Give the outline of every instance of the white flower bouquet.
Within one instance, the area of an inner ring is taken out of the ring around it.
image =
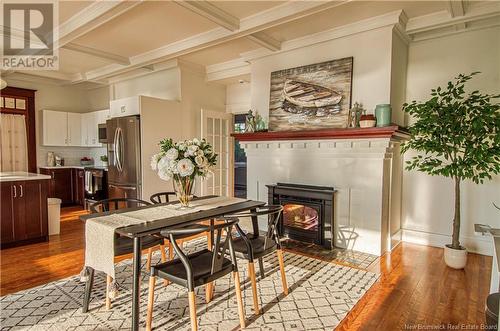
[[[152,156],[151,163],[151,168],[156,171],[161,179],[167,181],[172,179],[174,184],[174,189],[182,206],[188,207],[190,201],[194,190],[194,185],[196,176],[203,178],[207,177],[217,162],[217,154],[214,153],[211,145],[204,139],[195,139],[176,142],[174,143],[172,139],[165,139],[160,142],[160,152]]]

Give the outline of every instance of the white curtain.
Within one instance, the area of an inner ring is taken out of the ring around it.
[[[28,171],[27,135],[25,117],[24,115],[18,115],[1,113],[0,122],[0,145],[1,149],[0,158],[0,171],[4,172],[13,171]]]

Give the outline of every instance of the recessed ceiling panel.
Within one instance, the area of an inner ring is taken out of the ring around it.
[[[60,1],[58,2],[59,12],[59,21],[60,23],[64,22],[74,15],[76,14],[94,2],[95,1]]]
[[[59,67],[61,72],[68,73],[80,73],[108,65],[113,62],[101,58],[82,53],[64,49],[62,47],[59,51]]]
[[[79,44],[124,56],[134,56],[189,37],[218,27],[216,24],[170,1],[147,1],[133,8],[125,13],[74,41]]]
[[[403,9],[410,18],[427,14],[446,9],[448,4],[444,1],[351,1],[313,15],[312,15],[284,24],[266,30],[267,33],[276,39],[283,41],[290,40],[326,30],[356,22],[368,18]]]

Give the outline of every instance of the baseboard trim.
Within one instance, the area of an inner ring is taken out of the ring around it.
[[[402,240],[405,242],[418,244],[437,247],[442,247],[447,244],[451,243],[451,236],[408,229],[402,229]],[[489,256],[493,256],[493,244],[491,238],[487,236],[479,236],[475,237],[461,237],[460,240],[462,245],[466,247],[469,252],[471,252]]]

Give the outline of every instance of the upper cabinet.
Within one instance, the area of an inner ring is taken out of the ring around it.
[[[81,146],[81,114],[47,110],[43,110],[43,145],[50,146]]]
[[[110,101],[110,116],[113,118],[117,117],[121,117],[133,115],[140,115],[140,96],[134,96],[132,97],[115,100]]]
[[[47,110],[43,110],[43,145],[48,146],[71,146],[94,147],[102,147],[98,139],[98,125],[105,122],[110,117],[109,110],[105,110],[86,113],[73,113]]]
[[[81,138],[81,130],[82,114],[78,113],[67,113],[67,125],[68,129],[67,133],[68,141],[68,146],[81,146],[82,143]]]
[[[68,133],[67,113],[65,112],[47,110],[43,110],[43,145],[50,146],[67,146],[68,142],[67,131]]]

